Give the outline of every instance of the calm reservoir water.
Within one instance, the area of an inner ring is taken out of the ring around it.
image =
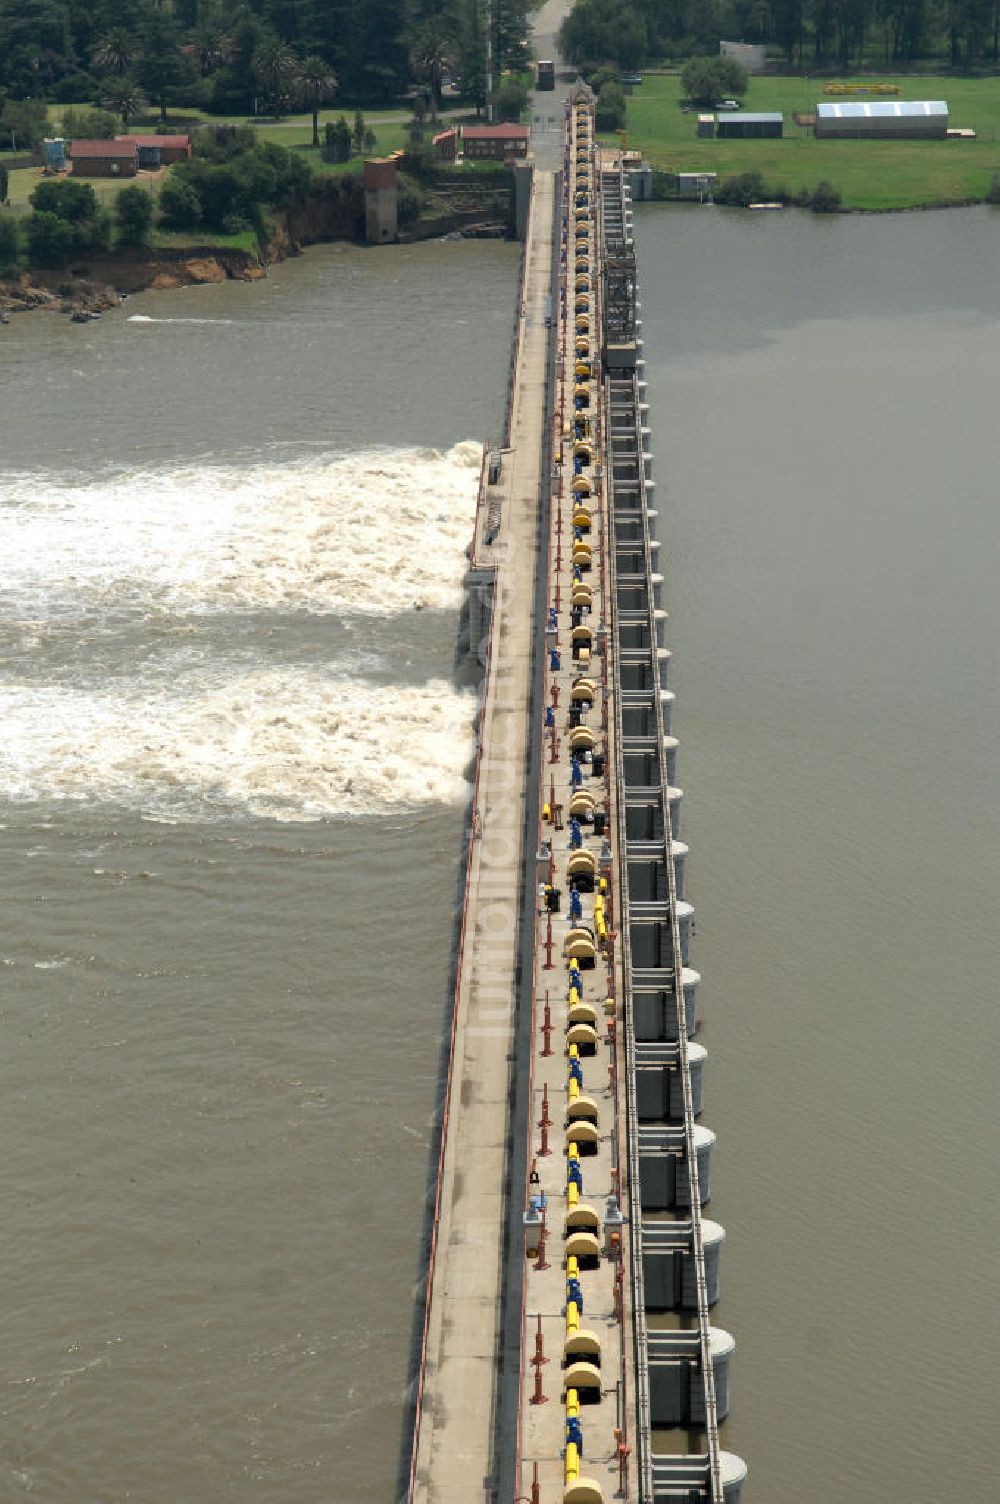
[[[0,1499],[341,1504],[391,1501],[449,964],[472,704],[453,674],[460,583],[483,433],[498,430],[516,272],[515,247],[450,244],[394,251],[314,250],[252,289],[233,285],[137,298],[93,327],[25,317],[1,332],[0,841],[4,900],[0,1129],[5,1150],[0,1375]],[[1000,1232],[995,1108],[998,833],[992,757],[1000,729],[996,593],[1000,296],[995,219],[982,212],[827,220],[650,208],[637,216],[685,806],[710,1058],[706,1120],[718,1133],[711,1212],[728,1227],[719,1321],[738,1337],[728,1444],[751,1463],[751,1498],[781,1504],[1000,1497],[991,1435],[1000,1368],[993,1250]]]
[[[1000,1499],[994,1416],[1000,1385],[1000,1321],[995,1285],[1000,1222],[1000,1140],[996,1134],[1000,860],[996,759],[1000,736],[1000,617],[996,580],[1000,543],[1000,215],[984,211],[837,219],[651,207],[636,214],[643,318],[667,580],[680,767],[709,1055],[705,1120],[717,1133],[711,1214],[728,1228],[718,1322],[737,1337],[732,1411],[723,1443],[750,1463],[748,1498],[774,1504],[939,1504],[942,1499]]]
[[[22,317],[0,332],[0,867],[1,873],[0,1132],[5,1162],[0,1268],[0,1500],[32,1497],[49,1504],[383,1503],[393,1497],[452,938],[474,699],[454,679],[460,588],[476,495],[481,437],[500,428],[517,269],[517,247],[466,243],[384,250],[314,249],[258,286],[230,285],[139,297],[85,330],[62,319]]]

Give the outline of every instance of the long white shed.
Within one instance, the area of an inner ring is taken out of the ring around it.
[[[896,100],[841,100],[819,103],[816,108],[815,137],[820,138],[945,138],[949,123],[948,102],[937,100],[908,101]]]

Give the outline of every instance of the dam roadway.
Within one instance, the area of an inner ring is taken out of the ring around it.
[[[685,899],[674,737],[651,501],[653,494],[629,201],[622,165],[596,146],[591,98],[578,90],[543,125],[533,166],[504,443],[486,451],[469,569],[470,647],[485,669],[408,1477],[410,1501],[593,1504],[614,1498],[739,1504],[746,1467],[720,1447],[719,1426],[728,1410],[732,1337],[711,1324],[709,1309],[718,1297],[722,1229],[703,1218],[714,1135],[700,1123],[705,1052],[691,1037],[698,1028],[698,975],[687,965],[693,911]]]

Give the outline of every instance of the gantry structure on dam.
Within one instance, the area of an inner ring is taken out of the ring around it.
[[[620,160],[596,145],[591,95],[579,88],[567,100],[561,167],[533,170],[504,441],[486,449],[470,566],[470,643],[485,667],[454,1005],[406,1488],[413,1504],[599,1504],[611,1500],[739,1504],[747,1468],[721,1445],[720,1428],[728,1412],[733,1337],[713,1323],[724,1229],[706,1216],[714,1135],[701,1121],[707,1051],[697,1042],[700,979],[688,962],[694,911],[687,899],[665,630],[630,197]]]

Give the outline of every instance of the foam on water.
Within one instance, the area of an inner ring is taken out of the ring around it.
[[[210,318],[182,317],[166,318],[135,314],[128,317],[127,323],[151,325],[150,324],[233,325],[237,321],[227,318]]]
[[[475,697],[437,679],[420,685],[376,685],[357,678],[304,669],[245,671],[216,664],[186,683],[184,691],[150,692],[148,685],[95,695],[53,686],[0,686],[0,796],[16,802],[58,799],[122,803],[160,820],[197,820],[232,813],[291,821],[362,815],[460,801],[468,790],[463,776],[470,754]]]
[[[452,609],[460,603],[465,547],[472,530],[481,450],[476,443],[461,443],[444,453],[431,450],[390,450],[311,457],[282,464],[212,465],[113,473],[81,485],[72,477],[32,473],[0,476],[0,522],[4,535],[0,595],[5,612],[30,616],[158,609],[178,613],[276,608],[317,612],[396,613],[420,605]]]

